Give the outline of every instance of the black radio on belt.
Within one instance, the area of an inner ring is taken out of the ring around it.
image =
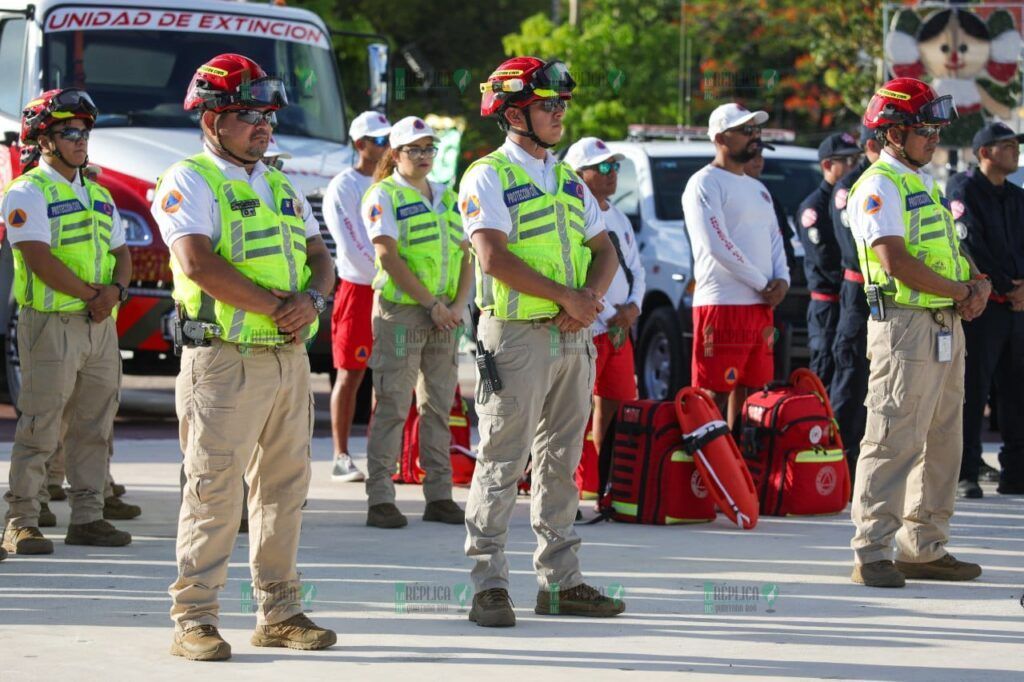
[[[881,288],[877,285],[868,285],[865,289],[871,319],[878,321],[884,321],[886,317],[884,298]]]
[[[211,345],[211,339],[221,334],[221,328],[218,324],[186,319],[184,309],[180,303],[176,301],[174,318],[172,326],[172,339],[175,355],[180,357],[183,346],[193,348]]]
[[[489,351],[484,349],[482,344],[478,339],[477,344],[477,354],[476,361],[478,368],[481,381],[485,391],[491,393],[496,393],[502,389],[502,383],[497,370],[493,354]]]

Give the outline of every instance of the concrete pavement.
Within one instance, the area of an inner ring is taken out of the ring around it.
[[[119,440],[113,475],[129,487],[127,501],[143,505],[143,517],[117,525],[134,533],[133,545],[119,550],[64,546],[68,504],[53,503],[60,525],[46,533],[57,545],[50,557],[11,557],[0,565],[0,680],[69,679],[225,680],[466,679],[678,679],[683,672],[697,679],[1020,680],[1024,671],[1024,609],[1019,602],[1024,581],[1024,498],[1000,497],[987,485],[985,500],[958,503],[951,549],[959,558],[980,562],[986,571],[979,581],[962,584],[912,582],[903,590],[872,590],[849,582],[851,525],[847,515],[809,518],[762,518],[755,531],[739,532],[724,519],[694,527],[649,527],[610,523],[581,527],[583,568],[589,583],[626,599],[627,613],[615,619],[542,618],[532,613],[536,590],[531,561],[534,544],[525,497],[515,511],[509,546],[518,626],[503,630],[480,629],[465,619],[469,562],[463,555],[464,529],[419,521],[423,503],[418,486],[399,486],[399,505],[411,517],[408,528],[388,531],[366,528],[363,485],[331,483],[329,476],[330,442],[314,441],[314,477],[304,521],[300,561],[308,609],[315,620],[339,631],[339,645],[323,653],[254,648],[248,642],[255,619],[249,610],[246,536],[239,537],[223,597],[222,631],[235,651],[229,663],[194,663],[169,656],[168,586],[175,577],[174,545],[179,454],[174,440]],[[11,444],[0,444],[0,480],[6,477]],[[355,452],[365,452],[364,437],[353,442]],[[464,504],[466,489],[456,489],[456,499]]]

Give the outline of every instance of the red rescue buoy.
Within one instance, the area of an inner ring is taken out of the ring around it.
[[[711,497],[719,508],[741,529],[751,529],[756,526],[759,514],[759,503],[752,478],[728,427],[712,399],[703,390],[693,387],[683,387],[676,396],[675,407],[686,449],[692,455]]]

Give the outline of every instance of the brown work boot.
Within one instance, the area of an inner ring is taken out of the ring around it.
[[[127,532],[118,530],[106,521],[98,520],[84,524],[70,524],[65,538],[65,545],[84,545],[108,547],[119,547],[129,545],[131,541],[131,535]]]
[[[141,507],[125,503],[118,496],[111,496],[104,499],[103,518],[109,520],[131,520],[141,515]]]
[[[28,555],[53,554],[53,544],[51,540],[45,538],[37,527],[26,527],[16,528],[8,526],[5,530],[2,545],[5,550],[12,554]]]
[[[46,503],[40,503],[40,510],[38,520],[38,527],[55,527],[57,524],[57,520],[55,514],[50,509]]]
[[[472,606],[468,617],[471,622],[476,622],[478,626],[489,627],[510,627],[516,625],[516,618],[511,600],[506,589],[500,588],[492,588],[476,593],[473,598]]]
[[[57,484],[47,484],[47,490],[51,501],[65,501],[67,498],[67,493],[61,485]]]
[[[126,489],[124,485],[118,484],[112,482],[111,487],[113,496],[117,497],[121,497],[126,493]]]
[[[203,624],[180,631],[176,630],[170,651],[172,655],[183,657],[190,660],[207,661],[216,661],[229,659],[231,655],[231,647],[219,634],[217,627],[207,624]]]
[[[623,600],[610,598],[603,595],[597,590],[585,584],[581,584],[575,587],[565,590],[548,589],[538,591],[537,602],[534,612],[540,615],[563,615],[597,617],[612,617],[620,614],[626,609]]]
[[[406,518],[394,504],[390,503],[383,503],[369,506],[366,525],[382,528],[398,528],[406,526],[408,522]]]
[[[463,510],[451,499],[440,500],[427,503],[422,518],[424,521],[433,522],[439,522],[447,524],[463,524],[465,521],[465,515]]]
[[[963,581],[972,580],[980,576],[982,572],[981,565],[960,561],[948,554],[941,558],[930,562],[920,563],[897,561],[895,565],[906,578],[915,579],[953,581]]]
[[[864,564],[856,564],[851,575],[851,580],[856,583],[871,587],[894,588],[901,588],[905,586],[905,575],[889,560],[881,560]]]
[[[328,648],[336,643],[337,637],[334,631],[317,626],[304,614],[300,613],[284,621],[274,624],[257,626],[251,640],[252,646],[265,647],[284,647],[303,650],[316,650]]]

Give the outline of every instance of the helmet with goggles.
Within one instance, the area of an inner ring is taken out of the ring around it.
[[[576,84],[564,63],[558,60],[545,61],[529,56],[513,57],[502,63],[480,86],[482,95],[480,115],[487,117],[498,115],[506,108],[510,106],[523,109],[535,101],[557,98],[563,100],[570,100]]]
[[[98,110],[90,96],[83,89],[70,88],[46,91],[28,103],[22,111],[21,145],[36,145],[40,134],[47,132],[55,124],[75,119],[83,120],[88,130],[92,128],[98,115]]]
[[[188,88],[184,103],[185,111],[197,110],[219,112],[255,108],[276,110],[287,106],[288,102],[283,82],[279,79],[271,77],[254,61],[242,55],[228,53],[216,56],[198,68]]]
[[[940,126],[950,124],[958,115],[951,95],[938,96],[932,87],[917,79],[902,77],[888,81],[872,96],[862,120],[865,127],[872,130],[883,130],[891,126]]]

